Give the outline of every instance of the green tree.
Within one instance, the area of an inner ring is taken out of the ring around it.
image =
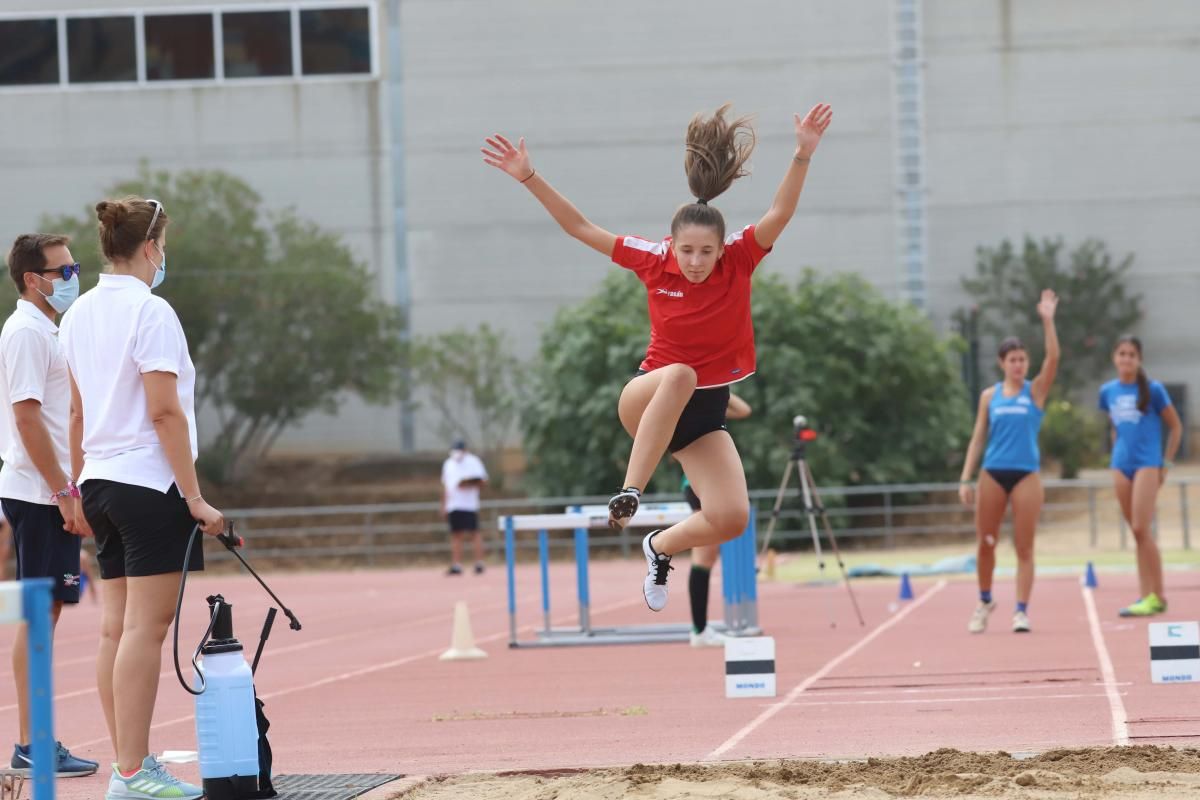
[[[415,340],[412,347],[412,368],[419,395],[436,413],[438,434],[446,441],[461,435],[474,443],[486,457],[492,458],[509,439],[517,421],[521,399],[523,367],[513,353],[506,335],[484,324],[472,331],[460,329]]]
[[[950,477],[960,461],[971,424],[963,387],[952,363],[953,340],[940,340],[927,319],[907,305],[889,302],[863,280],[849,276],[822,278],[809,271],[793,286],[774,275],[756,279],[753,304],[758,354],[758,374],[733,389],[754,407],[752,418],[729,425],[753,489],[776,486],[790,452],[793,416],[802,412],[821,435],[807,454],[816,479],[823,484],[864,484],[932,480]],[[530,482],[537,491],[549,493],[601,493],[620,484],[631,443],[617,419],[616,404],[626,376],[631,376],[644,353],[649,330],[643,288],[632,276],[616,273],[608,277],[596,295],[575,308],[563,310],[544,334],[523,421]],[[678,467],[662,465],[650,490],[670,492],[677,488]]]
[[[313,411],[333,412],[349,394],[375,403],[395,399],[404,352],[400,339],[403,322],[399,309],[371,295],[375,279],[338,237],[288,212],[266,213],[257,192],[239,178],[220,171],[170,173],[143,168],[135,179],[112,186],[106,196],[138,195],[159,198],[171,219],[167,234],[168,278],[157,291],[169,301],[181,320],[197,372],[197,411],[209,410],[217,421],[216,430],[201,430],[201,466],[208,478],[220,482],[244,477],[270,450],[281,433]],[[101,263],[94,212],[88,207],[81,215],[43,219],[42,229],[72,235],[72,254],[85,266],[84,289],[95,284]]]
[[[1104,453],[1103,443],[1107,428],[1106,423],[1090,406],[1082,407],[1067,400],[1053,398],[1047,403],[1041,429],[1040,444],[1043,457],[1058,461],[1060,477],[1065,479],[1076,478],[1081,468],[1102,466]]]
[[[1031,373],[1036,371],[1044,355],[1042,324],[1035,311],[1042,289],[1051,288],[1060,296],[1056,322],[1062,353],[1056,386],[1062,396],[1073,397],[1098,375],[1108,370],[1112,345],[1116,337],[1133,329],[1143,318],[1142,297],[1127,290],[1126,278],[1134,260],[1131,254],[1117,261],[1102,242],[1090,238],[1068,253],[1061,239],[1037,241],[1027,236],[1020,250],[1007,240],[995,247],[978,247],[975,276],[962,279],[962,285],[977,307],[980,334],[988,340],[982,357],[994,365],[995,344],[1007,336],[1018,336],[1028,348],[1031,359]],[[994,368],[982,370],[985,375],[996,373]]]

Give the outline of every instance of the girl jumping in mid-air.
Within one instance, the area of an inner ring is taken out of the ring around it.
[[[647,289],[651,329],[646,358],[621,393],[618,411],[622,424],[634,439],[623,490],[609,501],[610,525],[622,528],[636,512],[641,492],[666,450],[678,460],[704,504],[702,511],[663,531],[653,531],[642,540],[649,571],[643,583],[646,602],[654,612],[665,608],[671,556],[689,548],[722,543],[743,532],[750,505],[741,459],[725,427],[729,385],[749,377],[756,368],[750,302],[752,274],[794,215],[811,158],[832,118],[830,105],[815,105],[804,118],[794,115],[796,147],[771,207],[758,223],[727,235],[724,218],[710,203],[746,172],[745,165],[755,143],[747,119],[725,120],[726,105],[708,118],[694,117],[687,129],[684,168],[694,200],[676,210],[668,236],[660,241],[615,235],[592,223],[533,168],[523,138],[515,145],[499,134],[487,139],[483,161],[502,170],[526,187],[568,234],[636,273]]]
[[[971,633],[983,633],[995,604],[992,598],[992,583],[995,564],[995,548],[1006,507],[1012,503],[1014,545],[1017,556],[1017,601],[1012,623],[1013,632],[1028,632],[1030,628],[1027,610],[1034,580],[1034,536],[1044,497],[1040,474],[1038,438],[1046,401],[1056,376],[1060,354],[1054,319],[1058,298],[1052,291],[1044,290],[1037,308],[1044,327],[1045,356],[1040,373],[1031,381],[1026,379],[1029,368],[1029,356],[1019,339],[1006,339],[999,348],[999,365],[1004,375],[1003,381],[982,391],[976,421],[963,467],[960,485],[960,498],[965,505],[974,503],[977,538],[977,572],[980,598],[967,627]],[[986,442],[976,499],[970,479]]]
[[[1136,544],[1140,594],[1139,600],[1120,610],[1120,616],[1150,616],[1165,612],[1167,608],[1164,592],[1162,558],[1153,535],[1152,526],[1158,492],[1181,442],[1183,425],[1163,385],[1159,382],[1149,380],[1142,365],[1142,344],[1136,336],[1126,335],[1119,339],[1112,355],[1118,378],[1103,384],[1099,394],[1099,408],[1109,414],[1113,437],[1111,464],[1115,490],[1122,514],[1133,531]],[[1162,429],[1164,422],[1170,430],[1164,459]]]

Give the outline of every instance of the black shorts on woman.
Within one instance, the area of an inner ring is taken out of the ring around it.
[[[719,387],[696,389],[681,413],[668,447],[668,452],[673,454],[687,447],[705,435],[720,430],[727,430],[727,411],[730,394],[729,385]],[[646,370],[639,369],[634,377],[647,374]]]
[[[196,524],[184,499],[174,484],[164,493],[150,488],[100,479],[89,479],[81,485],[83,512],[95,535],[98,562],[102,579],[150,576],[181,572],[186,556],[189,571],[204,570],[203,540],[199,535],[189,553],[188,543]]]

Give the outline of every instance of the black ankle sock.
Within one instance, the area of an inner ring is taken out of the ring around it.
[[[707,624],[707,610],[710,580],[710,570],[704,567],[692,565],[689,576],[689,591],[693,628],[696,633],[702,632]]]
[[[628,492],[632,491],[640,498],[642,491],[638,487],[632,486],[628,486],[623,489],[622,492]]]

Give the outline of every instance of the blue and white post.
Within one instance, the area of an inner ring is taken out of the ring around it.
[[[516,551],[514,518],[506,515],[503,519],[505,542],[507,596],[508,605],[510,634],[510,647],[517,647],[517,640],[516,602],[515,579],[515,567]]]
[[[53,724],[52,657],[52,578],[37,578],[14,582],[0,583],[0,624],[18,624],[23,621],[28,625],[27,629],[32,768],[33,800],[54,800],[55,794],[54,782],[56,757]]]

